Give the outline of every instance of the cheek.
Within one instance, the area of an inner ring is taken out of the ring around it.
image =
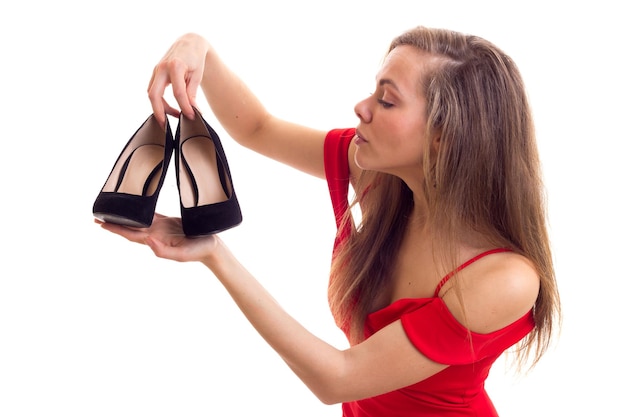
[[[414,162],[422,162],[423,157],[426,144],[426,141],[422,133],[418,134],[413,130],[412,130],[397,138],[392,142],[394,142],[391,147],[398,158],[406,161],[410,160]]]
[[[422,162],[422,157],[428,145],[428,141],[426,137],[426,131],[425,127],[423,123],[418,123],[412,125],[407,128],[403,137],[404,147],[407,153],[419,157],[419,161]]]
[[[411,144],[410,146],[406,146],[403,148],[398,148],[397,158],[401,165],[410,165],[421,166],[423,162],[424,152],[423,148],[420,146],[415,146],[415,144]]]

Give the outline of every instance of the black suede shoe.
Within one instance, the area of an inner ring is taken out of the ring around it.
[[[190,237],[215,234],[238,225],[242,222],[242,215],[233,185],[228,163],[218,135],[204,119],[198,110],[194,108],[195,114],[195,120],[190,120],[181,113],[178,126],[175,135],[175,158],[177,182],[179,191],[182,224],[184,233]]]
[[[167,118],[165,131],[160,127],[155,117],[151,114],[129,140],[119,156],[108,178],[93,205],[93,216],[101,221],[136,227],[149,227],[153,219],[158,196],[162,187],[174,146],[172,134]]]

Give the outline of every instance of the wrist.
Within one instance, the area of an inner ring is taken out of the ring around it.
[[[217,236],[213,236],[214,244],[213,248],[203,257],[199,261],[216,274],[221,271],[228,267],[226,265],[234,259],[233,255],[221,239]]]

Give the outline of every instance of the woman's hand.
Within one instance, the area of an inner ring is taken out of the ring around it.
[[[130,241],[148,245],[157,257],[174,260],[179,262],[198,261],[208,263],[216,248],[221,242],[217,236],[213,235],[204,237],[190,238],[185,236],[180,218],[171,217],[155,214],[152,225],[148,228],[134,228],[98,221],[94,221],[104,229],[121,236]]]
[[[191,119],[195,118],[192,106],[196,106],[196,95],[203,75],[206,55],[209,49],[209,43],[203,38],[197,34],[189,33],[181,37],[172,45],[153,71],[148,88],[148,94],[155,116],[160,124],[164,126],[166,113],[178,118],[180,112],[172,107],[164,98],[165,89],[171,84],[174,96],[184,115]]]

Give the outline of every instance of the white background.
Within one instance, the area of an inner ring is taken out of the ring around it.
[[[623,417],[624,373],[624,194],[624,37],[623,20],[615,2],[483,1],[339,1],[292,2],[241,0],[220,1],[85,2],[5,2],[0,6],[2,158],[0,165],[2,250],[0,268],[0,416],[239,416],[253,414],[280,416],[340,416],[339,406],[322,406],[252,329],[211,274],[200,266],[156,259],[148,249],[101,230],[92,223],[91,206],[122,147],[151,111],[145,90],[153,67],[176,38],[189,30],[204,34],[275,115],[323,129],[355,126],[354,104],[372,91],[376,70],[391,38],[416,25],[439,26],[480,35],[496,43],[516,60],[525,78],[534,112],[549,198],[550,224],[564,313],[563,333],[547,356],[530,375],[518,377],[497,362],[487,386],[502,416],[606,415]],[[326,287],[334,225],[325,183],[271,162],[244,149],[222,134],[244,216],[243,225],[221,234],[243,263],[266,285],[284,307],[314,333],[339,348],[346,345],[327,312]],[[166,214],[179,214],[174,171],[169,172],[157,209]],[[198,103],[211,124],[214,120],[202,96]]]

